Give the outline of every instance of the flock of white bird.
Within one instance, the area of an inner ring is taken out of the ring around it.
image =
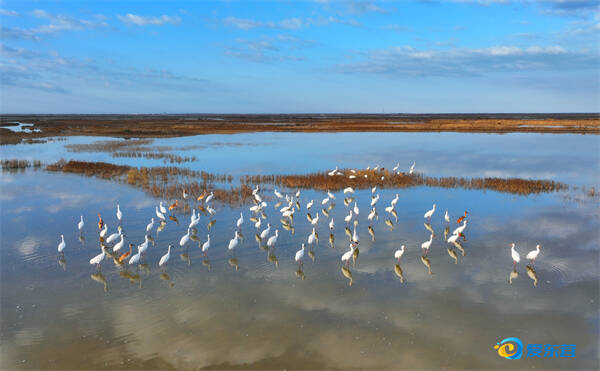
[[[134,245],[129,243],[129,251],[118,255],[125,243],[122,225],[123,213],[117,203],[116,215],[118,223],[117,232],[108,235],[108,227],[99,214],[99,229],[101,252],[89,260],[90,264],[99,267],[107,255],[107,248],[112,250],[111,256],[119,263],[132,265],[140,263],[149,245],[151,232],[155,225],[155,219],[151,218],[150,222],[146,227],[146,233],[143,242],[137,246],[137,253],[131,255]],[[353,197],[355,190],[351,187],[343,188],[344,203],[349,209],[349,213],[344,219],[345,224],[354,224],[353,232],[346,225],[345,229],[350,241],[349,250],[341,254],[341,261],[347,266],[351,258],[357,259],[360,240],[357,231],[359,208]],[[266,241],[266,247],[274,248],[279,237],[279,230],[272,231],[271,222],[261,232],[262,219],[267,219],[263,211],[267,205],[260,193],[258,184],[252,192],[254,204],[249,209],[252,215],[250,219],[257,231],[256,238],[259,244]],[[275,188],[274,192],[277,202],[275,209],[285,203],[280,209],[282,226],[286,229],[292,228],[296,211],[301,209],[299,189],[295,193],[283,194]],[[312,199],[305,204],[308,220],[312,226],[312,231],[293,258],[301,267],[305,255],[306,245],[311,246],[318,242],[318,235],[316,228],[320,220],[318,210],[313,218],[310,213],[316,202]],[[436,212],[436,203],[423,216],[427,221],[424,226],[431,232],[429,239],[421,244],[423,263],[430,269],[427,256],[434,237],[434,232],[429,223]],[[444,239],[450,244],[454,244],[460,248],[459,240],[467,226],[467,210],[457,221],[459,225],[447,239],[448,227],[446,229]],[[200,220],[200,214],[193,208],[186,234],[182,236],[179,242],[180,247],[185,247]],[[241,237],[241,228],[245,220],[242,212],[237,220],[233,238],[229,241],[228,250],[233,252],[239,244]],[[380,198],[376,186],[371,189],[370,211],[366,219],[370,221],[378,217],[376,206]],[[203,207],[212,218],[216,213],[215,209],[210,206],[215,194],[205,192],[196,199],[204,202]],[[321,202],[323,216],[327,218],[336,198],[334,193],[327,191],[326,196]],[[162,201],[155,208],[155,213],[160,221],[160,225],[163,229],[167,221],[168,211]],[[395,209],[400,196],[396,194],[384,211],[398,218]],[[169,245],[166,253],[159,259],[158,266],[162,267],[168,263],[173,245]],[[510,251],[514,266],[520,261],[520,255],[515,249],[515,244],[512,242]],[[529,252],[525,257],[533,263],[540,253],[540,245],[537,245],[535,250]],[[210,232],[200,247],[205,256],[211,246]],[[403,245],[394,252],[394,257],[399,263],[405,251],[405,246]],[[58,247],[59,253],[63,253],[66,246],[63,234]],[[327,174],[333,176],[345,176],[337,167]],[[85,224],[82,215],[77,228],[82,234]],[[328,225],[332,233],[335,227],[334,219],[330,218]],[[449,226],[451,222],[447,209],[443,218]],[[356,170],[350,170],[349,179],[356,177]],[[182,194],[184,201],[190,197],[183,189]],[[409,174],[414,173],[415,163],[409,169]],[[374,238],[373,228],[369,225],[369,231]],[[392,227],[392,223],[389,218],[385,223]],[[397,172],[400,165],[398,164],[392,169]],[[177,200],[169,209],[177,207]],[[329,237],[333,246],[333,232]],[[373,170],[379,170],[378,164]],[[113,243],[112,248],[106,245]]]

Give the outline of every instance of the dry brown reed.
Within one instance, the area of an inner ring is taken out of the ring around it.
[[[112,157],[119,158],[135,158],[158,159],[162,159],[166,163],[176,163],[178,164],[186,162],[192,162],[197,160],[195,156],[187,156],[183,157],[178,155],[168,153],[152,152],[128,151],[123,151],[121,152],[116,152],[112,153]]]
[[[30,168],[38,168],[42,166],[42,162],[38,160],[33,160],[33,161],[13,159],[1,160],[1,168],[4,170],[14,170]]]

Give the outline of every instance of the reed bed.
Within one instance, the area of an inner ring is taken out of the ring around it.
[[[42,162],[38,160],[29,161],[29,160],[8,159],[0,161],[2,170],[16,170],[30,168],[39,168],[42,166]]]
[[[197,161],[196,156],[185,156],[185,157],[173,154],[168,153],[154,152],[126,151],[116,152],[112,153],[112,157],[119,158],[135,158],[158,159],[162,159],[166,163],[175,163],[180,164],[180,163]]]
[[[140,146],[149,145],[153,143],[153,139],[134,139],[130,140],[106,140],[96,141],[92,143],[82,144],[69,144],[64,147],[71,152],[111,152],[136,148],[139,148]]]

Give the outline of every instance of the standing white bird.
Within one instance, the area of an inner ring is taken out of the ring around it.
[[[467,220],[464,220],[462,225],[456,228],[453,232],[453,233],[460,234],[463,232],[467,225]]]
[[[238,228],[242,225],[244,221],[243,215],[240,211],[240,218],[238,219],[236,224]]]
[[[325,197],[322,201],[322,205],[324,205],[328,203],[330,199],[329,198],[328,196],[326,199]]]
[[[444,217],[445,220],[448,224],[450,221],[450,216],[449,218],[448,210],[446,209]]]
[[[327,193],[328,197],[332,200],[335,200],[335,195],[328,190],[327,189]]]
[[[183,199],[187,199],[188,198],[188,194],[186,193],[185,189],[182,189],[182,195]]]
[[[190,238],[190,234],[191,232],[190,228],[188,228],[187,233],[183,236],[181,238],[179,242],[180,246],[183,247],[186,245]]]
[[[352,237],[352,241],[356,244],[360,243],[359,242],[359,238],[356,230],[356,223],[354,226],[354,229]]]
[[[265,239],[270,233],[271,225],[269,222],[267,225],[267,228],[262,231],[260,235],[261,239]]]
[[[210,236],[208,233],[207,237],[207,241],[203,243],[202,248],[202,252],[206,255],[207,252],[210,247]]]
[[[375,187],[372,187],[371,191],[373,195],[376,191],[377,190],[377,186],[373,186]]]
[[[354,193],[354,191],[352,187],[348,187],[344,189],[343,192],[344,194],[353,193]]]
[[[209,203],[214,197],[214,194],[211,190],[211,192],[207,197],[205,200],[205,203]]]
[[[166,219],[164,214],[161,210],[160,212],[158,207],[155,207],[155,211],[158,218],[166,222]],[[164,210],[164,206],[162,206],[162,201],[160,206],[162,211],[163,208]],[[166,214],[166,209],[165,212]]]
[[[313,205],[313,200],[311,200],[311,201],[307,203],[306,208],[307,210],[311,208]]]
[[[275,233],[275,235],[270,237],[267,242],[267,247],[273,247],[277,241],[278,237],[278,230],[276,230]]]
[[[258,219],[255,223],[255,225],[254,223],[256,229],[260,228],[262,222],[262,218],[258,218]]]
[[[166,208],[163,204],[163,201],[160,201],[159,205],[159,209],[162,214],[166,214],[167,213],[167,209]]]
[[[61,241],[58,245],[58,252],[63,252],[66,246],[66,244],[64,240],[64,235],[61,234]]]
[[[78,224],[78,228],[81,233],[82,229],[83,231],[84,223],[83,217],[82,214],[80,220]]]
[[[138,246],[138,251],[139,251],[141,255],[145,254],[146,250],[147,251],[149,244],[149,242],[148,235],[145,235],[145,238],[143,243]]]
[[[354,252],[354,245],[352,244],[350,244],[350,250],[344,253],[341,258],[341,261],[347,263],[345,264],[349,264],[349,261],[352,256]]]
[[[313,225],[317,225],[317,224],[319,220],[319,214],[317,214],[316,217],[315,217],[311,220],[311,224]]]
[[[397,260],[399,263],[401,258],[404,253],[405,249],[405,246],[403,245],[402,244],[401,248],[395,251],[394,256]]]
[[[301,193],[300,194],[300,190],[297,190],[295,194],[295,197],[298,198],[299,198]]]
[[[117,204],[117,210],[116,214],[117,218],[119,221],[120,223],[122,220],[122,212],[121,212],[119,204]]]
[[[372,197],[371,204],[371,206],[375,206],[378,201],[380,197],[378,193],[375,197]]]
[[[107,225],[105,222],[104,227],[100,232],[100,237],[104,238],[106,236],[108,229],[107,230]]]
[[[123,246],[124,244],[124,237],[121,233],[121,240],[114,245],[112,251],[113,249],[113,252],[119,251]]]
[[[373,207],[371,211],[368,215],[368,220],[373,220],[376,214],[376,209]]]
[[[354,211],[350,210],[349,215],[347,215],[344,219],[346,223],[350,222],[352,218],[353,214],[353,212]]]
[[[540,252],[540,247],[542,247],[538,244],[537,246],[536,244],[536,250],[533,250],[529,252],[526,256],[527,259],[530,260],[531,263],[533,263],[539,254]]]
[[[139,263],[141,257],[141,253],[138,248],[138,252],[136,254],[132,255],[128,263],[130,265],[134,264]]]
[[[328,173],[329,176],[333,176],[336,175],[337,171],[338,171],[338,167],[336,165],[336,168]]]
[[[447,242],[450,243],[452,243],[456,242],[460,235],[458,233],[454,233],[448,238]]]
[[[118,225],[117,232],[110,235],[106,238],[106,243],[111,243],[116,240],[116,239],[122,235],[122,227]]]
[[[151,231],[154,225],[154,219],[152,216],[151,221],[146,227],[146,231],[147,233]]]
[[[511,245],[511,256],[513,260],[513,265],[515,265],[520,262],[520,257],[519,253],[515,250],[515,245],[513,242]]]
[[[295,260],[296,262],[300,262],[300,264],[302,264],[302,260],[304,256],[305,249],[305,245],[303,242],[302,245],[301,249],[296,252],[295,256]]]
[[[329,226],[330,230],[333,230],[334,228],[334,222],[333,217],[330,221]]]
[[[395,172],[399,169],[400,165],[399,162],[398,162],[394,168],[393,166],[392,170]]]
[[[101,245],[101,248],[102,252],[96,256],[91,259],[90,259],[89,263],[92,265],[96,265],[99,267],[100,264],[105,257],[106,253],[104,245]]]
[[[393,209],[396,205],[399,199],[399,195],[396,192],[395,198],[391,201],[391,205]]]
[[[424,214],[424,218],[428,218],[426,219],[430,220],[434,213],[436,208],[436,204],[433,204],[433,205],[432,209],[431,209]]]
[[[421,246],[426,256],[428,252],[433,239],[433,234],[431,234],[430,237],[431,238],[427,241],[423,242]]]
[[[283,199],[283,195],[279,192],[278,193],[277,189],[274,189],[274,193],[276,197],[281,199],[282,197]]]
[[[413,174],[415,167],[416,163],[414,161],[411,167],[410,166],[409,174]]]
[[[173,245],[169,245],[168,248],[168,250],[166,254],[162,256],[159,262],[159,266],[162,266],[167,263],[170,257],[170,253],[172,246]]]
[[[316,232],[314,226],[310,235],[309,235],[307,243],[310,245],[314,244],[314,243],[316,240]]]
[[[354,209],[353,207],[354,215],[355,213],[358,217],[359,213],[359,209],[356,202],[355,201]]]
[[[238,236],[238,232],[236,229],[234,236],[234,238],[230,240],[228,247],[228,250],[234,250],[237,246],[239,242]]]

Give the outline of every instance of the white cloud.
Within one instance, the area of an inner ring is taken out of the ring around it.
[[[271,21],[258,21],[250,19],[233,17],[228,17],[223,20],[223,23],[227,26],[245,30],[257,28],[268,28],[279,29],[296,30],[302,28],[308,27],[313,25],[318,26],[325,26],[329,24],[342,24],[356,27],[361,25],[360,23],[352,19],[342,19],[329,16],[331,17],[313,18],[308,18],[304,19],[295,17],[283,19],[275,22]]]
[[[19,16],[19,13],[15,11],[3,9],[0,8],[0,15],[7,16]]]
[[[140,26],[151,25],[159,25],[172,24],[176,25],[181,23],[181,18],[178,16],[173,16],[163,15],[158,17],[140,16],[129,13],[125,15],[117,15],[117,18],[124,23],[132,25]]]

